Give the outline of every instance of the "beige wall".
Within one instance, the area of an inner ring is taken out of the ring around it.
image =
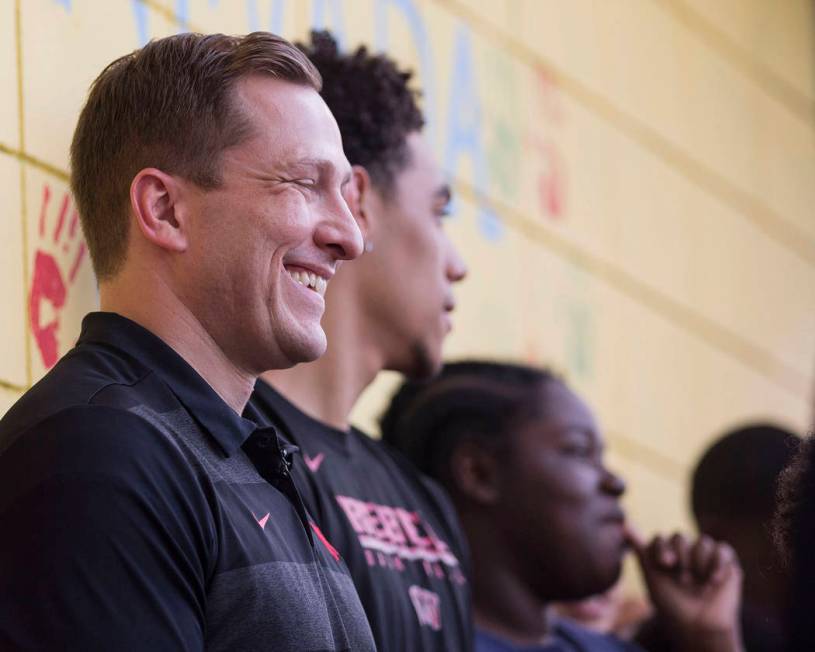
[[[233,33],[265,28],[300,38],[313,23],[333,27],[349,46],[361,41],[385,48],[420,71],[433,141],[457,188],[457,216],[449,226],[472,271],[462,288],[448,355],[504,356],[550,364],[565,372],[596,409],[607,431],[613,463],[629,478],[629,509],[644,530],[687,524],[684,475],[713,433],[745,418],[769,417],[801,430],[811,423],[815,350],[815,23],[811,2],[747,0],[344,0],[1,0],[0,9],[0,187],[4,191],[0,224],[0,414],[75,340],[82,315],[97,304],[94,283],[67,190],[67,153],[73,125],[89,84],[105,63],[152,38],[188,28]],[[366,394],[355,417],[370,428],[394,379],[385,377]]]

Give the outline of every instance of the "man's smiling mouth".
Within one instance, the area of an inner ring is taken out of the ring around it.
[[[294,281],[316,292],[321,296],[324,296],[328,281],[329,280],[315,273],[299,269],[287,269],[286,270]]]

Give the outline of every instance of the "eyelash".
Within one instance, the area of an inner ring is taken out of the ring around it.
[[[581,444],[569,443],[563,445],[563,451],[567,454],[582,457],[588,457],[594,454],[592,446]]]
[[[317,182],[313,179],[307,178],[299,178],[295,179],[284,179],[285,182],[302,187],[307,188],[311,188],[315,186]]]

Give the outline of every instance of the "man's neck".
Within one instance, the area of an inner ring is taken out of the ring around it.
[[[253,390],[255,378],[250,374],[242,371],[231,362],[200,322],[170,290],[167,286],[156,287],[145,284],[129,284],[126,289],[122,286],[125,280],[118,278],[100,285],[100,306],[103,311],[114,312],[137,323],[161,339],[185,360],[215,391],[236,413],[241,414]]]
[[[335,293],[327,310],[322,323],[327,335],[328,345],[326,353],[316,361],[299,365],[290,369],[268,371],[261,376],[286,398],[310,417],[340,430],[348,430],[351,412],[360,395],[373,381],[384,366],[384,359],[373,338],[367,336],[364,329],[364,318]],[[331,310],[332,306],[346,306],[343,311]]]

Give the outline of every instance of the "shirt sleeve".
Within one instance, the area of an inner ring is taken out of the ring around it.
[[[85,406],[62,411],[26,431],[0,458],[0,649],[153,650],[201,650],[204,636],[206,580],[210,573],[214,533],[212,513],[205,488],[177,446],[147,421],[127,411],[99,406]]]

